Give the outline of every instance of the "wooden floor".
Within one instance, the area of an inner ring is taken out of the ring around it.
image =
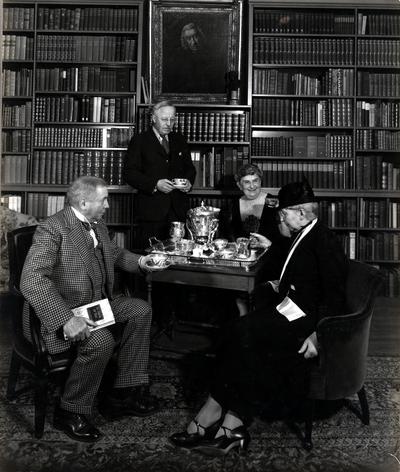
[[[400,300],[396,300],[384,298],[378,298],[375,307],[372,319],[371,326],[369,350],[369,355],[388,356],[400,356]]]

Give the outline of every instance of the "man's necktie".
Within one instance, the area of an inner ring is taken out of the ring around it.
[[[170,151],[169,146],[169,142],[166,137],[166,135],[165,135],[161,137],[163,138],[162,139],[161,143],[163,147],[167,154],[169,154]]]
[[[100,250],[102,247],[101,242],[97,229],[97,224],[90,224],[89,222],[81,221],[82,225],[89,233],[91,229],[94,233],[97,240],[98,246]]]

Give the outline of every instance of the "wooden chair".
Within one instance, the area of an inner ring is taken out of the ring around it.
[[[50,379],[54,379],[62,374],[66,374],[73,359],[73,353],[69,351],[58,354],[49,354],[40,333],[40,322],[33,309],[30,305],[29,308],[31,342],[23,335],[23,308],[13,318],[13,345],[6,396],[8,400],[13,400],[20,394],[32,388],[34,392],[34,436],[40,439],[43,435],[48,395],[48,387]],[[30,226],[14,230],[7,235],[10,267],[10,290],[14,295],[23,299],[19,286],[21,274],[26,256],[31,245],[36,226]],[[16,389],[21,366],[33,373],[33,380],[32,384],[18,390]]]
[[[312,450],[312,429],[316,400],[339,400],[357,394],[361,408],[361,413],[347,400],[348,406],[357,414],[365,425],[369,425],[369,408],[364,386],[368,348],[370,324],[376,296],[383,280],[383,274],[375,268],[364,263],[351,261],[346,286],[347,313],[343,315],[330,317],[322,319],[317,326],[317,334],[319,345],[319,354],[316,364],[311,373],[310,385],[305,426],[305,434],[303,438],[303,445],[308,450]]]

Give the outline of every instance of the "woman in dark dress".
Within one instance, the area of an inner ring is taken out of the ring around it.
[[[269,195],[261,188],[262,178],[262,171],[255,164],[244,164],[239,170],[235,178],[237,185],[244,194],[239,198],[233,200],[230,209],[221,215],[221,231],[223,236],[232,241],[240,237],[251,237],[253,242],[258,246],[270,248],[263,260],[263,278],[268,279],[273,279],[278,277],[290,245],[290,239],[281,234],[286,232],[280,227],[281,223],[277,215],[277,198]],[[247,299],[242,298],[239,293],[235,301],[241,317],[248,312]],[[263,303],[263,296],[257,292],[253,294],[256,305]]]

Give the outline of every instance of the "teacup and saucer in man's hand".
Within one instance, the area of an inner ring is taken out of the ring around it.
[[[175,178],[171,180],[175,188],[180,190],[183,191],[187,192],[190,190],[191,186],[191,185],[188,179],[184,178]]]
[[[140,267],[145,271],[150,272],[164,270],[169,267],[172,263],[168,255],[164,254],[156,253],[152,253],[154,254],[149,254],[140,258],[139,263]]]

